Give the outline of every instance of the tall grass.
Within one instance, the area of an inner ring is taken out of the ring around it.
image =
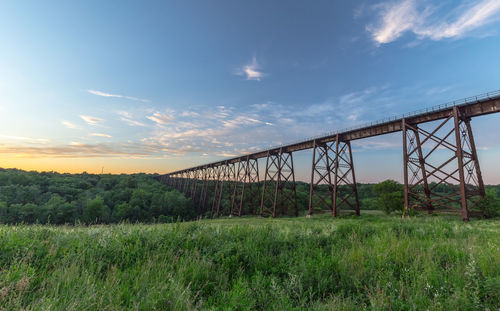
[[[265,219],[247,218],[158,225],[118,225],[83,227],[23,226],[0,226],[0,309],[11,310],[113,310],[126,309],[149,310],[192,310],[196,309],[239,310],[346,310],[371,309],[416,310],[430,309],[443,310],[498,310],[500,303],[500,222],[496,220],[475,221],[465,224],[455,218],[427,217],[404,220],[395,217],[371,216],[337,219],[318,216],[310,219]]]

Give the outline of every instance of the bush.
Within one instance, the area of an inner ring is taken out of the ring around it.
[[[103,199],[99,195],[97,197],[93,199],[88,201],[88,203],[83,212],[83,221],[88,224],[95,223],[109,222],[109,209],[104,203]]]
[[[484,216],[488,218],[490,218],[500,216],[500,199],[497,198],[494,190],[492,189],[487,189],[486,192],[485,196],[479,203],[479,208],[484,212]]]
[[[382,210],[389,214],[394,211],[402,211],[404,206],[404,190],[403,186],[395,181],[391,180],[387,180],[373,186],[373,192],[378,195],[377,203],[378,209]]]

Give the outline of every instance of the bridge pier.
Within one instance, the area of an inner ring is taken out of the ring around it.
[[[244,161],[240,161],[235,172],[235,180],[233,192],[230,212],[229,216],[241,216],[246,180],[247,173],[248,158]]]
[[[224,164],[219,167],[218,177],[215,188],[214,194],[214,198],[212,206],[212,217],[219,217],[220,213],[220,207],[223,195],[224,185],[225,181],[229,183],[231,179],[231,175],[230,171],[232,165],[232,171],[234,176],[234,164],[230,164],[226,161]]]
[[[295,209],[294,215],[298,217],[298,211],[295,180],[292,152],[283,152],[283,148],[280,148],[279,152],[275,153],[268,151],[266,163],[266,167],[263,186],[260,213],[261,216],[267,216],[276,217],[277,211],[277,207],[280,207],[282,215],[287,215],[289,205]]]
[[[214,170],[215,182],[213,199],[211,207],[211,218],[214,218],[219,217],[220,207],[220,202],[222,194],[225,174],[226,167],[225,163],[224,165],[220,165],[215,167]]]
[[[204,168],[201,170],[202,178],[202,186],[200,194],[200,198],[199,200],[198,207],[200,216],[203,216],[204,210],[205,212],[205,207],[208,189],[208,185],[209,171],[208,173],[209,168]]]
[[[355,211],[356,215],[360,216],[360,207],[353,161],[352,150],[350,141],[342,141],[337,134],[336,141],[335,166],[334,193],[334,211],[336,216],[338,212],[338,208],[344,204],[348,206]],[[339,192],[339,185],[344,185],[346,189],[346,195],[342,198],[340,197]]]
[[[182,193],[186,196],[188,196],[188,192],[190,181],[190,171],[187,171],[183,173],[183,178]]]
[[[252,159],[248,155],[245,160],[238,162],[238,166],[235,172],[235,177],[230,216],[240,216],[244,213],[243,208],[245,201],[249,206],[247,213],[251,214],[255,214],[254,206],[259,206],[257,201],[260,195],[258,163],[256,159]],[[246,193],[249,195],[248,198],[244,198]]]
[[[175,188],[179,191],[180,191],[182,184],[182,174],[177,174],[176,179],[177,179],[176,186]]]
[[[226,187],[227,187],[231,203],[232,203],[233,193],[230,193],[231,189],[235,190],[234,189],[236,182],[236,167],[235,163],[230,163],[226,161],[223,178],[227,185]],[[220,208],[223,197],[223,192],[224,188],[221,188],[221,191],[220,196],[217,203],[218,205],[219,212],[220,212]],[[227,211],[231,216],[231,206],[229,206],[229,210]]]
[[[188,170],[186,173],[187,177],[187,181],[184,188],[184,191],[183,191],[186,197],[190,198],[191,196],[192,183],[194,182],[194,171]]]
[[[172,177],[171,184],[172,182],[172,187],[175,189],[177,189],[177,185],[178,181],[177,175],[175,175]]]
[[[334,218],[338,215],[338,210],[342,205],[346,205],[355,211],[356,215],[360,215],[360,208],[351,147],[350,141],[343,141],[337,134],[335,141],[328,143],[318,143],[314,141],[313,157],[311,178],[308,216],[310,217],[313,213],[315,208],[327,206]],[[320,184],[326,184],[328,187],[328,193],[321,195],[318,190]],[[342,190],[346,193],[341,198],[339,186],[344,186]]]
[[[179,174],[179,178],[178,191],[182,193],[183,188],[185,180],[184,177],[184,172],[182,172]]]
[[[260,188],[259,171],[258,167],[258,163],[257,159],[253,159],[248,157],[246,178],[248,186],[248,198],[244,201],[248,203],[248,214],[254,215],[259,213],[260,209],[260,195],[261,197]]]
[[[200,177],[200,170],[194,170],[192,173],[193,177],[192,182],[190,186],[191,187],[190,192],[190,196],[193,202],[194,203],[195,203],[197,195],[197,190]]]
[[[333,201],[334,203],[333,194],[333,184],[331,179],[332,173],[332,168],[334,165],[334,160],[331,156],[334,152],[333,148],[335,143],[318,143],[314,139],[313,146],[313,155],[311,179],[310,188],[308,217],[310,217],[313,213],[314,208],[318,208],[325,207],[333,212],[334,210]],[[328,192],[322,196],[317,190],[321,184],[326,184],[328,187]]]
[[[460,212],[463,220],[468,222],[472,208],[476,207],[485,194],[484,187],[469,117],[455,105],[449,115],[431,131],[427,131],[415,124],[409,124],[404,118],[402,121],[404,164],[405,205],[404,216],[408,216],[409,209],[420,210],[426,209],[431,214],[439,206],[445,208],[441,211],[456,211],[453,206],[460,207]],[[443,194],[438,191],[441,184],[458,185],[455,192]],[[449,153],[443,161],[437,154],[438,150]],[[429,183],[430,178],[434,181]]]
[[[207,212],[210,207],[210,215],[211,213],[212,203],[213,197],[215,193],[215,188],[217,180],[218,168],[218,167],[217,167],[212,166],[208,167],[208,175],[206,193],[206,198],[204,204],[205,212],[206,210]]]

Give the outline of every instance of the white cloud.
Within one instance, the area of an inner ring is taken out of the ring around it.
[[[163,114],[159,112],[155,112],[152,116],[148,116],[147,118],[154,122],[158,124],[164,125],[172,122],[174,119],[172,115]]]
[[[0,138],[8,140],[19,141],[24,141],[28,143],[40,143],[44,144],[50,142],[50,140],[49,139],[39,138],[35,138],[19,136],[4,135],[0,135]]]
[[[216,153],[217,156],[226,157],[236,157],[239,155],[235,153],[219,152],[221,153]]]
[[[133,118],[131,113],[130,113],[126,111],[117,111],[116,113],[121,116],[129,119]]]
[[[117,98],[121,98],[124,96],[120,95],[112,94],[99,91],[95,90],[88,90],[88,92],[94,95],[105,97],[112,97]]]
[[[76,125],[68,121],[64,120],[62,120],[61,123],[66,127],[72,129],[77,129],[80,128]]]
[[[126,111],[118,111],[117,114],[121,116],[120,119],[122,121],[128,125],[133,126],[144,126],[146,125],[141,122],[134,120],[132,114]]]
[[[200,114],[196,112],[192,111],[185,111],[181,113],[181,116],[184,117],[196,117],[200,116]]]
[[[81,115],[80,114],[80,118],[84,120],[84,121],[90,125],[96,125],[104,120],[96,117]]]
[[[249,125],[262,124],[263,122],[253,118],[246,116],[242,115],[236,117],[232,119],[226,120],[222,122],[225,128],[236,128],[241,126],[242,125]]]
[[[446,38],[458,37],[474,29],[484,25],[494,20],[493,17],[500,12],[500,0],[484,0],[471,7],[461,15],[458,19],[451,23],[443,23],[439,25],[435,25],[416,33],[423,37],[427,36],[434,40],[438,40]]]
[[[378,6],[381,12],[381,20],[378,26],[368,26],[367,30],[372,33],[372,36],[375,41],[380,44],[392,42],[402,35],[405,32],[413,28],[415,24],[420,24],[422,19],[416,9],[414,0],[406,0],[398,3],[385,3]]]
[[[125,117],[121,117],[120,120],[131,126],[140,126],[142,127],[147,126],[143,123],[135,120],[124,118]]]
[[[112,136],[107,134],[99,133],[92,133],[88,135],[91,135],[89,136],[101,137],[108,138],[112,138]]]
[[[245,75],[247,80],[253,80],[260,81],[260,79],[264,76],[263,72],[259,71],[260,67],[258,63],[257,62],[256,57],[253,57],[252,62],[249,64],[244,66],[238,70],[236,72],[237,75]]]
[[[135,101],[146,102],[144,103],[150,102],[150,101],[146,99],[142,99],[134,97],[122,95],[107,93],[101,91],[95,90],[87,90],[89,93],[95,95],[103,97],[119,98],[123,98]]]
[[[273,104],[271,101],[269,101],[266,103],[255,104],[249,105],[258,111],[265,110]]]
[[[379,12],[379,22],[375,25],[370,25],[365,28],[371,33],[373,39],[378,45],[393,42],[407,32],[412,32],[420,39],[429,38],[436,41],[447,38],[457,38],[461,37],[475,29],[485,25],[498,19],[498,13],[500,13],[500,0],[484,0],[472,2],[468,5],[461,5],[452,10],[450,14],[444,14],[436,7],[421,1],[411,0],[405,0],[394,2],[386,2],[373,7]]]
[[[101,144],[87,144],[80,142],[71,142],[65,145],[48,145],[44,143],[40,143],[32,145],[15,145],[11,144],[7,145],[0,145],[0,152],[8,157],[21,158],[81,158],[104,157],[127,158],[141,157],[144,158],[150,158],[159,151],[157,149],[153,149],[143,145],[131,144],[124,146],[111,143]]]

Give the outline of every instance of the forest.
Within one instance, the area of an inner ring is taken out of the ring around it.
[[[53,172],[37,172],[12,169],[0,169],[0,223],[9,224],[25,223],[54,224],[85,224],[130,222],[159,223],[194,220],[201,214],[208,218],[210,214],[207,210],[200,211],[196,208],[191,199],[174,189],[159,183],[152,174],[113,175],[109,174],[64,174]],[[400,211],[403,205],[403,185],[391,180],[387,180],[377,184],[357,184],[361,210],[381,210],[387,213]],[[496,216],[500,209],[500,186],[487,186],[487,216]],[[309,183],[297,182],[296,189],[299,214],[303,215],[307,212],[309,196]],[[231,204],[231,188],[226,186],[221,204],[221,215],[227,215]],[[243,207],[243,214],[256,214],[253,204],[259,204],[249,201]],[[441,185],[440,191],[445,193],[454,190],[451,186]],[[324,185],[319,191],[327,192],[328,188]],[[250,192],[244,195],[251,196]],[[207,202],[211,202],[210,197]]]
[[[195,218],[191,200],[175,190],[165,187],[150,176],[145,174],[125,175],[63,174],[51,172],[30,172],[14,169],[2,169],[0,173],[0,223],[39,223],[43,224],[100,223],[115,223],[124,221],[133,222],[170,222],[180,220],[190,220]]]

